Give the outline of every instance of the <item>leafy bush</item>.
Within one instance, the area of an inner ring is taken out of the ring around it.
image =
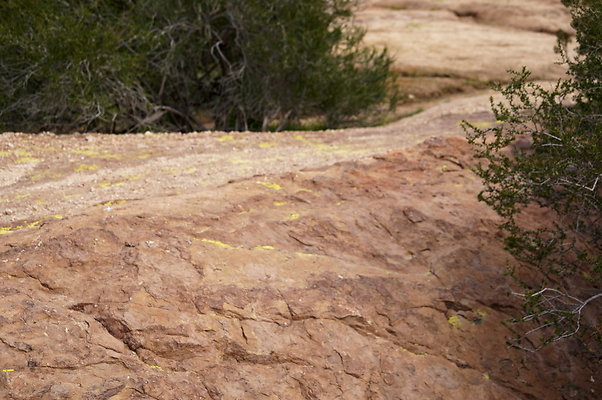
[[[491,106],[500,125],[484,130],[466,123],[469,142],[475,145],[477,156],[486,160],[476,171],[486,185],[479,197],[504,218],[503,228],[507,232],[506,245],[511,252],[532,267],[530,274],[523,275],[525,307],[524,314],[515,320],[528,325],[517,329],[517,337],[511,344],[534,351],[547,343],[578,334],[590,343],[600,343],[602,320],[600,316],[602,264],[602,2],[586,0],[563,0],[571,11],[578,44],[577,56],[573,59],[567,57],[567,34],[559,35],[559,52],[568,66],[568,76],[549,89],[528,81],[529,71],[515,72],[509,85],[499,88],[505,100]],[[539,207],[549,210],[551,216],[536,226],[526,224],[521,216]]]
[[[0,129],[23,131],[83,131],[125,132],[148,130],[203,130],[202,120],[212,119],[217,129],[236,130],[246,129],[261,130],[273,125],[280,129],[307,117],[322,119],[326,127],[334,127],[351,120],[365,118],[387,103],[395,104],[396,94],[390,58],[386,52],[362,47],[363,31],[351,25],[354,0],[248,0],[82,0],[58,1],[13,0],[0,3]]]

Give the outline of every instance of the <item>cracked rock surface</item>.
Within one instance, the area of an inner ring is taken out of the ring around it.
[[[508,257],[499,241],[496,215],[474,198],[481,185],[469,168],[475,163],[463,138],[432,138],[415,147],[366,160],[298,172],[241,179],[209,191],[143,199],[88,208],[80,213],[0,237],[0,399],[515,399],[597,398],[600,388],[598,366],[584,359],[579,344],[568,341],[533,355],[507,348],[503,340],[510,332],[500,323],[519,309],[508,293],[514,283],[503,274]]]
[[[465,119],[486,128],[494,123],[488,100],[491,92],[445,99],[445,94],[469,92],[491,80],[507,80],[506,70],[526,64],[537,79],[554,80],[565,73],[553,51],[556,29],[570,30],[569,17],[559,0],[368,0],[356,19],[368,28],[367,43],[387,45],[394,55],[406,95],[420,99],[438,99],[423,112],[382,127],[319,132],[110,135],[32,135],[13,133],[0,136],[0,399],[115,399],[402,399],[406,400],[443,399],[598,399],[602,390],[599,366],[577,342],[566,341],[533,355],[507,348],[505,338],[511,334],[501,323],[519,311],[519,303],[507,295],[514,283],[503,274],[510,257],[501,246],[495,213],[475,200],[481,184],[469,168],[474,165],[459,122]]]

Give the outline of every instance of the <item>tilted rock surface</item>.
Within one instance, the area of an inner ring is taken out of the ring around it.
[[[358,14],[358,21],[367,28],[367,43],[386,47],[395,57],[395,68],[411,78],[429,77],[420,83],[431,87],[434,80],[439,80],[441,88],[453,86],[449,80],[465,79],[464,85],[471,85],[479,81],[506,81],[510,78],[507,69],[520,70],[524,64],[532,72],[535,79],[555,80],[564,74],[565,68],[557,64],[561,58],[553,52],[557,42],[556,33],[560,30],[570,33],[574,33],[570,25],[570,15],[560,0],[365,0],[363,11]]]
[[[475,199],[481,183],[469,169],[475,162],[462,138],[430,139],[419,146],[368,161],[353,162],[278,176],[261,176],[229,183],[212,191],[131,201],[87,208],[83,213],[0,236],[0,399],[517,399],[597,399],[601,390],[598,366],[582,357],[582,349],[570,340],[533,355],[507,348],[503,340],[510,332],[500,323],[518,309],[515,300],[507,295],[513,282],[503,274],[508,257],[499,241],[496,214]]]

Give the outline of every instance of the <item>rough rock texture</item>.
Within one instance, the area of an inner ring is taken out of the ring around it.
[[[503,274],[509,260],[499,241],[496,215],[475,199],[481,183],[468,169],[473,163],[459,125],[464,118],[484,128],[494,124],[486,95],[440,100],[420,114],[383,127],[329,132],[298,132],[281,134],[217,133],[106,136],[95,134],[65,136],[10,134],[0,136],[0,399],[463,399],[598,399],[602,390],[599,366],[577,342],[566,341],[534,355],[507,348],[504,342],[510,332],[500,323],[519,310],[515,299],[507,295],[514,283]],[[552,51],[555,29],[568,29],[568,17],[558,0],[423,0],[370,0],[357,19],[369,28],[368,42],[387,45],[395,54],[407,96],[419,99],[481,87],[483,81],[508,78],[504,70],[527,64],[538,78],[555,79],[564,73]],[[412,147],[431,136],[446,136]]]
[[[570,18],[561,0],[482,0],[368,0],[365,2],[372,7],[399,10],[443,10],[450,11],[456,16],[473,20],[478,23],[522,30],[555,34],[559,29],[568,32],[573,32],[570,26]]]
[[[413,77],[446,78],[463,78],[468,80],[457,86],[457,90],[476,81],[508,80],[507,69],[518,70],[525,64],[531,71],[536,79],[555,79],[564,73],[564,67],[554,64],[560,60],[553,50],[556,44],[556,31],[561,30],[572,32],[570,17],[560,0],[367,0],[358,20],[368,28],[367,43],[385,46],[396,56],[395,66],[401,71]],[[450,81],[441,81],[439,86],[443,89],[450,86]],[[415,92],[419,96],[423,94],[418,87]]]
[[[467,144],[459,138],[431,139],[417,147],[364,162],[341,163],[322,169],[240,180],[211,191],[131,201],[120,205],[92,207],[80,214],[0,236],[0,399],[527,399],[599,398],[599,366],[582,358],[580,346],[570,341],[534,355],[506,348],[504,338],[509,332],[500,324],[517,306],[508,293],[512,282],[503,275],[507,255],[497,239],[496,216],[474,198],[480,184],[468,168],[473,164]]]

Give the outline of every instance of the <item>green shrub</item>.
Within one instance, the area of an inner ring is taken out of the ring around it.
[[[304,118],[320,119],[326,127],[334,127],[352,120],[366,118],[386,104],[394,104],[397,94],[388,53],[361,46],[363,31],[352,26],[353,0],[309,0],[301,2],[290,0],[167,0],[57,1],[12,0],[0,3],[0,129],[23,131],[82,131],[124,132],[148,130],[201,130],[205,128],[201,120],[212,119],[217,129],[236,130],[260,130],[274,124],[281,129]]]
[[[530,273],[522,275],[525,304],[524,314],[514,321],[526,324],[523,328],[517,327],[517,336],[511,343],[519,347],[533,350],[564,337],[577,336],[599,345],[602,323],[600,308],[602,301],[602,160],[602,1],[564,0],[571,11],[578,44],[578,54],[574,60],[567,57],[567,34],[559,35],[559,52],[568,66],[568,77],[549,89],[528,81],[529,71],[515,72],[509,85],[499,88],[505,100],[491,106],[500,125],[486,131],[466,123],[469,142],[475,145],[477,156],[486,160],[476,171],[486,185],[479,197],[504,218],[503,228],[507,232],[506,245],[512,253],[532,267]],[[522,222],[526,210],[542,207],[550,211],[551,218],[535,227]]]

